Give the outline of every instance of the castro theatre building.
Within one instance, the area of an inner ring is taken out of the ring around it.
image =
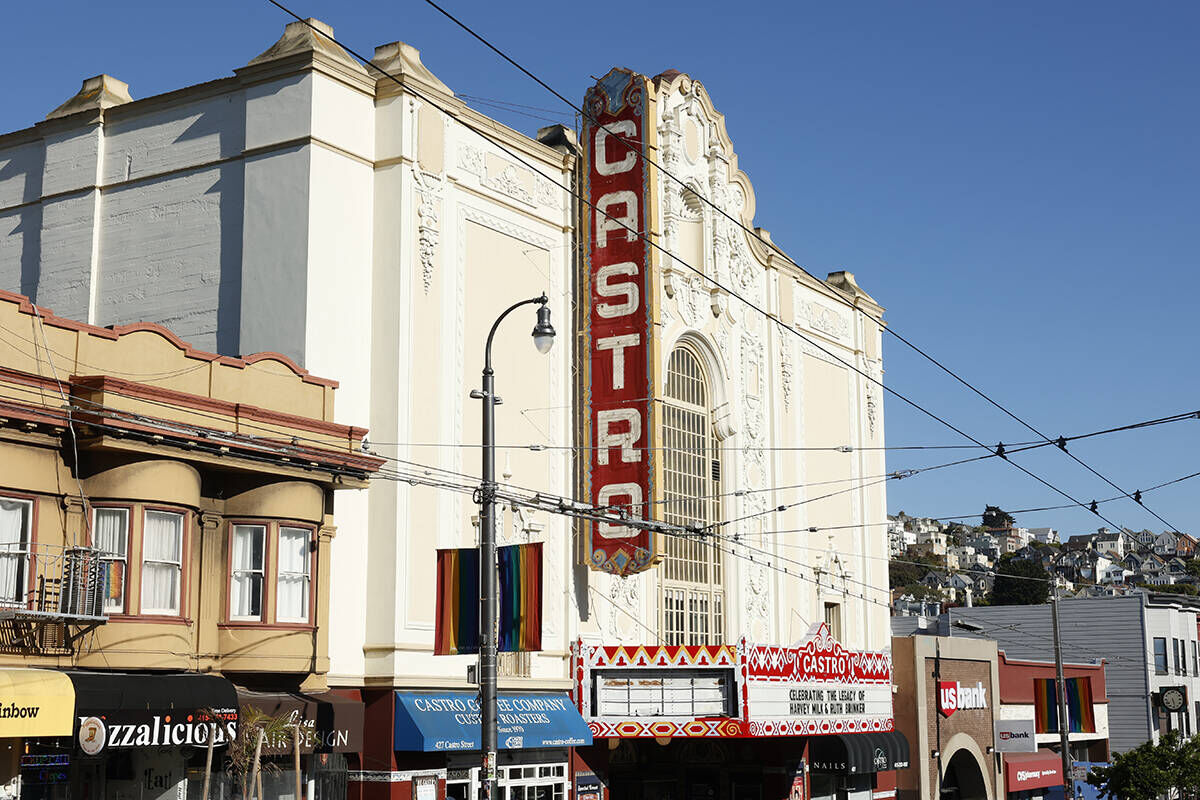
[[[579,452],[583,499],[611,511],[579,526],[578,623],[571,667],[575,701],[594,738],[590,746],[576,748],[573,760],[577,798],[756,800],[895,797],[898,771],[909,767],[909,743],[894,727],[887,594],[884,489],[861,478],[884,473],[882,403],[878,386],[882,308],[844,271],[820,280],[793,265],[754,222],[755,191],[739,164],[723,119],[701,83],[673,70],[653,78],[615,68],[586,93],[581,184],[590,203],[580,219],[586,256],[580,278]],[[651,519],[666,526],[625,524],[629,518]]]

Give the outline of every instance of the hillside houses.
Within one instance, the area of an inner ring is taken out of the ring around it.
[[[1200,593],[1200,562],[1192,563],[1197,557],[1197,539],[1185,533],[1099,529],[1092,533],[1064,537],[1054,528],[995,528],[948,526],[929,518],[913,517],[902,513],[888,519],[892,558],[901,561],[908,559],[931,565],[919,581],[922,587],[906,592],[901,585],[894,590],[893,607],[900,614],[938,595],[946,603],[965,606],[991,593],[1000,559],[1007,558],[1036,562],[1056,583],[1060,592],[1068,596],[1091,596],[1123,594],[1139,586],[1178,587],[1183,593]]]

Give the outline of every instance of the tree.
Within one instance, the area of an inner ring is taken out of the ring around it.
[[[1002,556],[998,564],[990,602],[993,605],[1034,605],[1047,603],[1051,575],[1037,562],[1015,558],[1012,553]]]
[[[963,546],[966,530],[962,524],[950,522],[945,526],[945,533],[948,544],[952,546]]]
[[[1180,800],[1194,800],[1200,796],[1200,742],[1196,739],[1183,739],[1178,731],[1171,731],[1161,737],[1158,744],[1149,741],[1132,750],[1114,755],[1110,766],[1094,768],[1087,778],[1089,784],[1099,789],[1102,797],[1115,798],[1122,800],[1154,800],[1175,790]]]
[[[280,741],[290,741],[293,724],[288,714],[273,717],[254,706],[244,706],[241,710],[237,733],[227,752],[227,769],[240,784],[242,798],[249,798],[257,790],[261,799],[261,781],[259,777],[262,772],[273,773],[279,771],[276,764],[261,761],[263,743],[273,746]]]
[[[1015,518],[997,506],[987,505],[982,518],[982,523],[985,528],[993,528],[1006,529],[1015,526]]]

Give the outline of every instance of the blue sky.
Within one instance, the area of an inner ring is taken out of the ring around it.
[[[1200,189],[1200,5],[1185,3],[771,3],[542,4],[447,1],[447,6],[570,98],[581,98],[591,78],[619,64],[650,74],[675,67],[703,81],[726,120],[743,168],[756,186],[759,221],[794,259],[816,274],[847,268],[886,308],[891,326],[1052,436],[1077,433],[1200,408],[1193,319],[1197,292],[1197,194]],[[18,4],[6,13],[6,101],[0,111],[0,131],[26,127],[77,91],[82,78],[105,71],[127,81],[138,98],[227,75],[273,43],[289,18],[263,0],[217,0],[196,4],[110,0],[100,13],[92,2]],[[293,1],[295,11],[334,24],[337,36],[362,52],[399,38],[421,48],[425,63],[459,94],[542,108],[525,117],[474,104],[521,131],[572,118],[570,110],[417,0],[398,3]],[[891,483],[888,508],[933,516],[977,512],[987,503],[1016,508],[1056,504],[1062,499],[1007,464],[986,462]],[[1200,420],[1082,443],[1073,452],[1130,491],[1199,470]],[[886,382],[985,442],[1027,440],[1029,433],[889,337],[885,352]],[[1021,457],[1021,463],[1082,500],[1116,493],[1061,454],[1047,450]],[[889,444],[959,444],[959,436],[889,398],[885,416]],[[1195,481],[1146,496],[1146,503],[1178,528],[1200,530]],[[1082,533],[1102,523],[1084,511],[1021,515],[1018,522]],[[1164,525],[1126,500],[1103,507],[1110,520],[1137,529]],[[950,459],[938,454],[892,454],[889,469],[915,467]]]

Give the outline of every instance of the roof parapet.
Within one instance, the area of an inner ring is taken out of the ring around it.
[[[413,83],[420,89],[425,89],[450,97],[454,96],[454,92],[422,63],[419,49],[400,40],[376,47],[368,69],[370,75],[376,79],[377,91],[386,94],[400,89],[389,75],[407,83]]]
[[[47,120],[65,117],[85,110],[100,110],[131,102],[132,98],[129,93],[128,84],[105,73],[84,80],[80,91],[46,116]]]

